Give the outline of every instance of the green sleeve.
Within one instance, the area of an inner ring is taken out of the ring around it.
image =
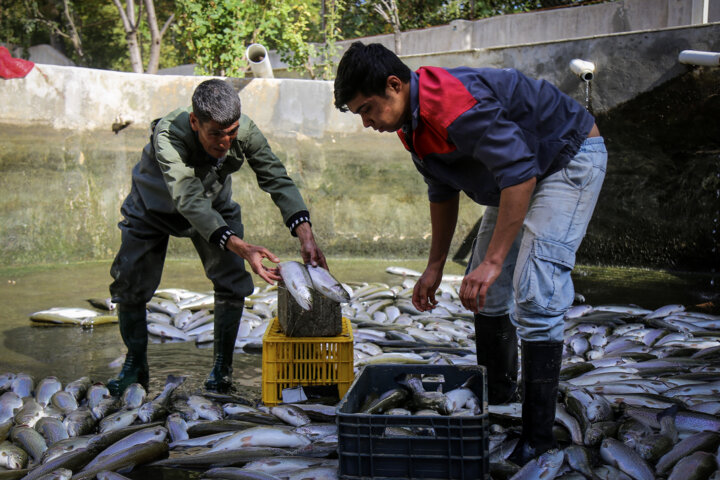
[[[256,175],[258,184],[262,190],[268,193],[281,212],[284,223],[288,221],[293,214],[308,209],[296,185],[288,175],[283,164],[272,151],[265,137],[253,121],[243,115],[241,119],[241,129],[243,136],[241,143],[245,157]]]

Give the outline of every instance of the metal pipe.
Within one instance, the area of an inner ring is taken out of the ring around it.
[[[678,59],[680,63],[693,65],[717,67],[720,66],[720,53],[716,52],[699,51],[691,50],[683,50],[679,55]]]
[[[273,71],[269,59],[268,53],[266,49],[263,45],[255,43],[248,46],[246,50],[246,56],[252,71],[255,78],[274,78]]]
[[[587,82],[593,80],[594,76],[595,68],[595,64],[591,62],[580,59],[573,59],[569,64],[571,71],[577,75],[583,80]]]

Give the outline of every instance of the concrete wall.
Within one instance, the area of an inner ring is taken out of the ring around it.
[[[708,1],[708,23],[720,22],[720,0],[624,0],[599,4],[497,16],[473,21],[455,20],[446,25],[401,32],[402,48],[401,57],[423,55],[444,55],[448,52],[453,52],[541,43],[548,43],[616,34],[686,26],[698,24],[698,4]],[[370,43],[377,42],[394,51],[394,35],[388,34],[337,42],[340,47],[339,57],[354,40]],[[286,64],[281,61],[277,53],[273,51],[269,55],[276,77],[298,77],[298,73],[288,71]]]
[[[692,25],[693,0],[627,0],[584,6],[498,16],[474,21],[456,20],[447,25],[402,32],[402,55],[412,55],[439,52],[547,42],[619,33]],[[378,42],[394,50],[393,34],[362,38],[363,42]],[[720,16],[715,13],[720,0],[709,0],[712,11],[708,22],[720,22]],[[350,41],[340,43],[346,46]]]

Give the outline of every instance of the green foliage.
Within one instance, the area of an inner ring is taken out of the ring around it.
[[[260,43],[270,50],[276,50],[292,70],[304,71],[312,77],[326,77],[332,68],[321,68],[319,72],[315,72],[311,59],[330,58],[334,53],[335,40],[339,38],[337,19],[341,6],[341,0],[328,0],[334,7],[329,15],[325,32],[315,23],[319,16],[319,2],[315,0],[263,0],[252,2],[241,0],[176,0],[177,21],[173,30],[179,41],[187,50],[188,54],[197,65],[197,73],[211,75],[244,76],[248,69],[245,53],[246,46],[252,43]],[[328,38],[328,42],[318,47],[311,43],[323,34]]]

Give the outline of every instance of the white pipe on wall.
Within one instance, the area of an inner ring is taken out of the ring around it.
[[[573,59],[569,65],[572,72],[579,76],[582,80],[587,81],[591,81],[594,77],[595,68],[595,64],[591,62],[580,59]]]
[[[254,43],[248,46],[246,50],[246,56],[254,76],[258,78],[274,78],[273,71],[269,59],[268,53],[266,49],[263,45]]]
[[[679,55],[678,59],[680,63],[703,66],[712,66],[716,67],[720,66],[720,53],[716,52],[699,51],[689,50],[683,50]]]

